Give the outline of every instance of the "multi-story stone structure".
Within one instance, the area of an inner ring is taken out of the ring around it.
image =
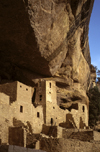
[[[31,132],[34,133],[41,133],[43,125],[44,124],[47,126],[60,126],[66,128],[83,128],[88,125],[88,112],[87,107],[85,104],[77,103],[73,103],[70,110],[68,109],[64,110],[60,108],[57,104],[56,89],[56,82],[48,79],[39,79],[37,85],[33,88],[32,88],[23,84],[22,83],[17,81],[4,84],[0,84],[0,134],[0,138],[2,143],[9,143],[9,138],[11,138],[11,128],[9,132],[9,128],[14,127],[18,127],[21,125],[24,129],[28,124],[29,128],[31,125]]]
[[[73,103],[71,107],[70,112],[68,109],[64,110],[60,108],[57,104],[56,86],[56,83],[57,82],[45,79],[43,79],[38,81],[38,87],[35,88],[35,92],[36,96],[34,100],[34,102],[38,105],[42,105],[43,109],[44,124],[49,125],[57,125],[57,127],[60,123],[64,123],[69,121],[68,115],[72,116],[73,121],[72,119],[70,122],[70,124],[72,120],[73,122],[71,123],[75,124],[76,128],[80,128],[81,126],[81,122],[85,123],[84,124],[84,126],[88,126],[88,113],[87,106],[85,104],[81,103]],[[66,124],[66,128],[68,127]],[[82,121],[79,120],[81,119]],[[71,117],[70,118],[71,120]],[[70,126],[69,127],[70,129]]]

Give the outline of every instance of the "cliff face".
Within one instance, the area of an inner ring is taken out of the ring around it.
[[[0,3],[0,73],[1,79],[14,80],[19,80],[32,85],[33,79],[40,77],[60,77],[65,79],[66,81],[71,82],[69,86],[71,90],[75,89],[80,90],[86,90],[88,86],[89,82],[90,74],[90,54],[88,40],[88,28],[89,22],[94,0],[34,0],[1,0]]]
[[[90,67],[90,82],[89,87],[90,89],[95,87],[96,85],[96,81],[95,83],[96,79],[96,71],[95,67],[91,64]]]

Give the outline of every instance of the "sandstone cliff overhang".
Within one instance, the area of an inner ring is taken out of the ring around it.
[[[0,73],[1,79],[15,79],[26,82],[27,78],[30,82],[33,78],[42,77],[53,76],[70,77],[76,81],[81,81],[80,75],[76,73],[78,69],[80,74],[84,68],[81,71],[80,67],[83,66],[80,62],[81,59],[85,61],[81,61],[88,65],[86,67],[90,64],[90,55],[88,41],[88,28],[89,22],[94,0],[67,0],[69,1],[63,0],[52,0],[54,1],[46,0],[1,0],[0,3]]]

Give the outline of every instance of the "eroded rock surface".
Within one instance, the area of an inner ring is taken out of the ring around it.
[[[96,71],[95,67],[91,64],[90,69],[90,83],[89,87],[90,89],[95,87],[96,85]]]
[[[71,92],[78,90],[82,96],[87,98],[85,92],[89,85],[90,73],[90,61],[91,63],[90,55],[88,39],[88,28],[89,22],[94,0],[1,0],[0,3],[0,69],[1,83],[4,79],[9,80],[18,80],[33,86],[33,79],[41,77],[59,77],[63,78],[67,81],[70,81],[69,87],[65,87],[65,90],[71,90]]]

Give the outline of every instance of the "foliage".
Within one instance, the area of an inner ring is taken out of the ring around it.
[[[97,70],[97,77],[99,83],[100,81],[100,70]]]
[[[93,127],[95,125],[96,125],[97,120],[98,121],[100,114],[100,93],[97,87],[93,87],[95,88],[90,89],[87,94],[89,98],[90,102],[89,107],[89,125]]]
[[[100,82],[100,70],[96,67],[98,66],[94,66],[95,70],[96,70],[97,78],[98,82]]]

